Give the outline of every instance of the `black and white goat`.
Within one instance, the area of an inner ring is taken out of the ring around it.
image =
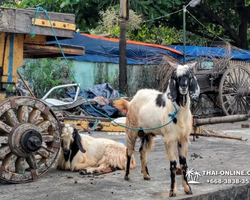
[[[176,154],[175,156],[176,145],[178,142],[178,148],[179,160],[182,173],[182,184],[186,194],[192,194],[191,188],[188,183],[186,175],[187,165],[186,161],[189,138],[192,128],[192,117],[190,109],[190,97],[194,98],[199,96],[200,90],[197,80],[193,72],[192,68],[195,64],[189,64],[185,65],[174,65],[175,69],[169,81],[166,93],[162,93],[158,91],[150,89],[140,89],[130,102],[123,99],[115,100],[114,105],[117,109],[125,110],[127,113],[126,125],[130,127],[137,127],[148,128],[160,126],[170,121],[172,117],[168,115],[174,112],[176,108],[178,112],[172,123],[159,129],[151,130],[137,131],[129,129],[126,129],[127,157],[127,166],[124,179],[129,181],[130,175],[129,167],[130,159],[133,154],[135,143],[137,138],[140,137],[142,142],[140,147],[141,171],[145,180],[149,180],[150,178],[147,166],[147,152],[151,151],[154,143],[152,138],[156,135],[162,135],[164,139],[167,156],[167,158],[170,162],[171,180],[171,184],[169,196],[171,197],[176,196],[177,189],[175,179],[177,169]]]
[[[63,170],[78,171],[82,170],[81,172],[85,174],[92,173],[105,173],[110,172],[116,169],[120,169],[124,170],[126,163],[126,147],[124,144],[109,139],[101,138],[94,138],[83,134],[79,135],[78,131],[74,128],[67,124],[62,128],[62,140],[60,154],[57,163],[57,167]],[[131,169],[134,169],[136,166],[134,157],[132,157],[131,162]]]

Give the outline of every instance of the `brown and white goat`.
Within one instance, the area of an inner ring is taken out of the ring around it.
[[[90,136],[82,134],[79,134],[77,130],[69,125],[65,125],[62,130],[62,140],[60,154],[57,163],[57,167],[63,170],[78,171],[83,170],[80,172],[84,174],[93,173],[105,173],[110,172],[116,169],[120,169],[124,170],[126,163],[126,148],[124,144],[109,139],[101,138],[94,138]],[[131,161],[131,169],[134,169],[136,166],[134,156]]]
[[[170,124],[159,129],[139,131],[128,129],[126,129],[127,158],[128,166],[125,171],[125,180],[129,180],[130,176],[130,172],[129,167],[130,159],[133,154],[135,143],[137,138],[140,137],[142,142],[140,149],[141,171],[145,180],[149,180],[150,178],[147,166],[147,152],[151,150],[154,143],[152,138],[156,135],[162,135],[164,138],[165,146],[168,160],[170,161],[171,183],[169,194],[170,197],[176,196],[177,189],[175,179],[177,169],[176,154],[175,156],[176,145],[178,142],[178,148],[179,160],[182,173],[182,184],[186,194],[192,194],[191,188],[188,183],[186,175],[187,165],[186,161],[189,138],[192,128],[192,117],[190,109],[190,97],[194,98],[199,96],[200,90],[197,80],[192,70],[192,65],[180,65],[176,66],[168,85],[167,91],[164,93],[150,89],[140,89],[130,102],[123,99],[116,100],[113,105],[120,110],[125,110],[127,113],[126,126],[137,128],[141,127],[144,128],[158,127],[170,121],[172,117],[168,115],[174,112],[176,106],[178,113]]]

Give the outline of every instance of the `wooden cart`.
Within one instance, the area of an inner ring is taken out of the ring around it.
[[[250,68],[241,64],[231,64],[227,62],[222,65],[218,66],[214,65],[212,68],[204,69],[207,67],[198,68],[196,72],[196,76],[201,89],[201,93],[198,100],[195,104],[193,110],[193,115],[199,115],[204,116],[210,112],[208,111],[216,109],[222,110],[224,115],[249,114],[250,110]],[[200,113],[201,109],[204,113]]]

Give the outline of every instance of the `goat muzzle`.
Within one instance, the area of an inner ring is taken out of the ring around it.
[[[70,151],[70,149],[64,148],[63,150],[64,154],[68,154]]]

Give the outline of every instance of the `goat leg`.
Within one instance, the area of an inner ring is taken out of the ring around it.
[[[124,178],[125,180],[129,180],[130,178],[130,163],[133,152],[133,150],[131,154],[131,149],[129,152],[128,148],[126,152],[127,158],[127,162],[125,170],[125,174]]]
[[[179,159],[182,175],[182,185],[184,189],[184,192],[187,194],[192,194],[192,191],[190,185],[188,183],[186,174],[187,170],[187,165],[186,161],[187,153],[188,143],[187,141],[183,141],[183,142],[178,143],[178,147]]]
[[[169,193],[169,197],[175,197],[177,192],[175,191],[177,190],[176,187],[176,174],[177,166],[176,168],[177,162],[175,161],[170,161],[170,170],[171,184]]]
[[[125,180],[129,180],[130,178],[130,168],[131,158],[133,155],[134,148],[137,136],[138,136],[137,132],[129,130],[127,132],[126,142],[127,148],[126,153],[127,159],[127,163],[125,167],[125,174],[124,178]]]
[[[147,166],[147,145],[148,147],[147,143],[149,142],[145,137],[147,136],[144,136],[141,140],[141,146],[139,150],[140,154],[141,167],[141,171],[143,174],[144,181],[145,180],[150,180],[150,177]]]

